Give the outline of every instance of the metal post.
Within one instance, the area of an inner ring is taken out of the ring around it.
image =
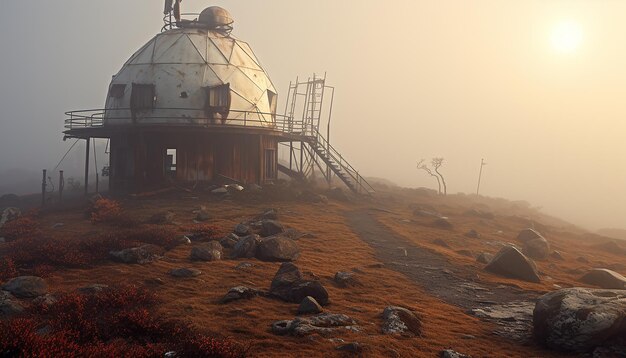
[[[42,180],[42,188],[41,205],[42,207],[45,206],[46,196],[46,176],[47,170],[44,169],[43,171]]]
[[[487,164],[484,162],[484,158],[481,158],[481,163],[479,173],[477,188],[476,195],[479,195],[479,192],[481,180],[483,166]]]
[[[59,202],[63,201],[62,200],[63,193],[64,187],[64,172],[65,171],[61,170],[59,172],[59,184],[58,188],[59,192]]]
[[[88,197],[89,169],[90,139],[90,137],[86,138],[86,144],[85,161],[85,165],[84,184],[84,195]]]

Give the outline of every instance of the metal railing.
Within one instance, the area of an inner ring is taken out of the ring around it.
[[[307,129],[302,121],[283,115],[253,111],[230,110],[226,118],[215,118],[207,116],[204,109],[190,108],[155,108],[150,111],[138,112],[133,118],[131,108],[121,108],[117,109],[94,109],[70,111],[65,112],[65,128],[69,130],[87,128],[100,128],[106,126],[148,126],[152,125],[167,126],[232,127],[242,127],[265,128],[302,136]]]

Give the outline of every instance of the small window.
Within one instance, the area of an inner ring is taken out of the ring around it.
[[[268,100],[270,107],[270,113],[274,115],[276,113],[277,105],[277,94],[273,92],[268,90],[267,92]]]
[[[126,84],[112,84],[110,87],[109,93],[109,97],[115,98],[119,99],[123,97],[124,95]]]
[[[151,84],[140,84],[132,83],[131,102],[131,109],[133,112],[142,111],[153,110],[156,100],[155,89],[155,85]]]
[[[205,87],[207,94],[206,108],[207,116],[212,119],[216,119],[218,118],[224,120],[228,117],[231,101],[230,84],[224,84],[219,86],[209,87]],[[219,114],[219,117],[215,116]]]
[[[176,165],[177,159],[177,150],[174,148],[168,148],[167,150],[166,148],[165,169],[167,175],[173,178],[175,175],[177,168],[177,163]]]

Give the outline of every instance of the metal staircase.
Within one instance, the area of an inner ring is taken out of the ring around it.
[[[330,185],[334,173],[352,192],[369,195],[375,192],[373,188],[343,156],[339,153],[319,131],[320,122],[323,110],[324,93],[326,89],[332,89],[330,109],[328,113],[328,134],[330,134],[330,118],[332,111],[332,100],[334,93],[334,88],[325,85],[325,77],[314,76],[305,82],[299,82],[297,78],[295,83],[290,83],[285,110],[288,122],[282,129],[290,135],[290,144],[282,143],[289,148],[289,166],[279,164],[278,170],[295,179],[302,179],[312,175],[317,167]],[[294,121],[295,113],[302,107],[302,120]],[[305,102],[298,106],[298,100],[302,96]],[[295,164],[295,168],[291,164]]]

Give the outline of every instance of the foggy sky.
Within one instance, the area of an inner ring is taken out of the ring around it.
[[[329,84],[337,87],[333,111],[332,142],[364,176],[385,177],[401,185],[436,187],[436,181],[414,168],[419,158],[445,157],[444,172],[450,192],[475,192],[480,158],[487,160],[480,194],[525,200],[576,224],[593,228],[626,226],[626,165],[622,154],[626,152],[625,130],[626,36],[626,2],[589,0],[485,1],[335,1],[216,1],[184,0],[183,12],[198,12],[211,4],[228,8],[235,20],[234,36],[249,42],[278,89],[281,113],[290,79],[327,72]],[[133,53],[157,33],[162,25],[162,2],[153,0],[65,1],[4,1],[0,21],[0,171],[17,168],[37,172],[52,168],[72,143],[62,141],[63,111],[103,107],[109,79]],[[552,28],[561,20],[578,21],[584,33],[580,50],[569,54],[558,53],[549,45]],[[78,147],[68,161],[67,168],[80,168],[83,153]]]

